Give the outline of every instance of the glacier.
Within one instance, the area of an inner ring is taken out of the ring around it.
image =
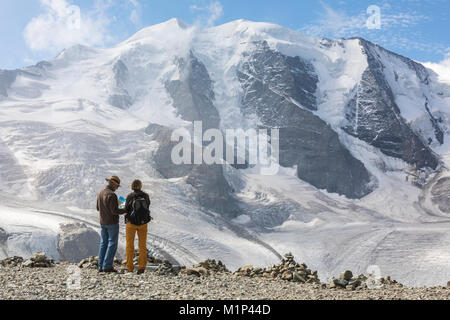
[[[445,284],[450,278],[450,192],[449,165],[450,87],[448,69],[418,62],[398,55],[363,39],[328,39],[312,38],[274,24],[239,20],[208,29],[190,26],[178,19],[172,20],[143,29],[129,39],[110,48],[91,48],[79,45],[66,49],[53,59],[17,70],[0,70],[0,189],[3,199],[0,209],[0,227],[8,235],[0,243],[0,257],[15,255],[27,256],[42,249],[52,258],[58,259],[57,241],[60,223],[78,220],[98,229],[95,199],[106,177],[113,174],[121,177],[124,187],[117,192],[125,197],[132,179],[140,178],[152,199],[152,213],[155,219],[150,226],[149,247],[153,253],[189,266],[210,257],[221,260],[232,270],[244,265],[266,266],[275,263],[288,251],[317,271],[324,282],[345,269],[364,274],[370,265],[377,265],[383,274],[413,286]],[[281,128],[281,169],[276,176],[260,176],[258,167],[223,165],[173,165],[170,160],[171,132],[181,127],[191,130],[194,120],[203,121],[205,127],[221,129]],[[123,229],[119,254],[123,254]]]

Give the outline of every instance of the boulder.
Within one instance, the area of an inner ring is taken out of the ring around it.
[[[100,241],[100,235],[94,230],[81,223],[64,223],[60,225],[60,231],[58,243],[58,249],[61,256],[61,260],[65,260],[74,263],[79,262],[82,258],[97,255]]]

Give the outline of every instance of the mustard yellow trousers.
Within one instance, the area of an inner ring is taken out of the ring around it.
[[[142,225],[140,226],[134,225],[127,221],[126,228],[126,248],[127,268],[130,273],[134,270],[134,264],[133,262],[135,250],[134,241],[135,243],[135,238],[136,232],[138,235],[139,257],[139,269],[145,269],[147,264],[147,251],[146,244],[147,240],[148,224]]]

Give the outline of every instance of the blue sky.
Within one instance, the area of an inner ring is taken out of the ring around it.
[[[263,21],[275,23],[309,35],[335,38],[361,36],[398,53],[423,62],[440,62],[450,55],[450,0],[373,0],[369,1],[331,0],[191,0],[184,1],[178,0],[0,0],[0,42],[3,50],[0,50],[0,69],[11,69],[33,64],[39,61],[52,59],[62,49],[77,43],[98,47],[110,46],[127,38],[142,28],[176,17],[190,24],[199,24],[206,27],[221,24],[241,18],[256,21]],[[380,9],[381,24],[379,29],[369,29],[366,24],[372,13],[366,11],[373,4]]]

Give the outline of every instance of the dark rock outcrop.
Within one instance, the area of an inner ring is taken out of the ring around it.
[[[125,87],[125,85],[129,75],[129,71],[126,65],[119,59],[114,65],[113,69],[115,86],[113,94],[108,97],[108,103],[118,108],[125,109],[132,105],[132,99],[129,94]]]
[[[420,168],[427,167],[434,169],[438,166],[438,159],[419,137],[413,131],[402,117],[400,110],[396,103],[395,98],[384,73],[384,66],[375,48],[383,49],[363,39],[359,39],[363,50],[367,57],[368,67],[363,73],[361,81],[355,89],[354,97],[347,106],[347,119],[350,124],[343,129],[348,133],[378,148],[386,155],[401,159]],[[409,67],[416,71],[419,78],[426,84],[428,80],[425,69],[416,63],[406,60]],[[442,134],[436,120],[430,113],[430,119],[435,129],[438,140],[442,141]],[[424,106],[429,112],[428,106]]]
[[[2,70],[0,70],[0,98],[1,96],[6,97],[8,97],[8,91],[7,91],[15,80],[18,74],[18,71]]]
[[[170,141],[172,130],[159,125],[151,124],[145,131],[159,143],[159,147],[153,157],[153,166],[163,177],[168,178],[187,176],[186,182],[194,187],[199,204],[206,209],[210,209],[232,219],[237,216],[239,211],[235,199],[231,196],[232,190],[224,176],[222,165],[218,164],[209,165],[205,164],[190,164],[175,165],[171,158],[172,149],[179,143]],[[180,73],[180,79],[167,82],[166,88],[173,101],[173,105],[181,118],[187,121],[201,121],[203,130],[220,128],[220,116],[214,105],[214,96],[213,85],[206,68],[191,52],[187,59],[178,59],[178,66]],[[191,153],[192,163],[194,158]]]
[[[170,81],[166,83],[166,88],[173,100],[173,105],[182,119],[188,121],[202,121],[204,130],[212,128],[218,129],[220,124],[220,116],[214,105],[214,96],[213,85],[205,66],[190,52],[189,58],[185,59],[177,59],[178,67],[180,71],[180,80]]]
[[[297,174],[299,178],[320,189],[325,189],[329,192],[342,194],[350,198],[361,198],[372,191],[369,185],[371,180],[369,173],[361,162],[352,156],[350,152],[340,143],[337,133],[333,131],[329,125],[311,112],[317,108],[315,94],[318,80],[312,65],[298,57],[292,58],[270,49],[266,42],[256,44],[253,52],[248,53],[248,58],[237,73],[244,91],[241,107],[242,114],[247,117],[257,117],[263,129],[280,128],[280,165],[287,167],[297,166]]]

